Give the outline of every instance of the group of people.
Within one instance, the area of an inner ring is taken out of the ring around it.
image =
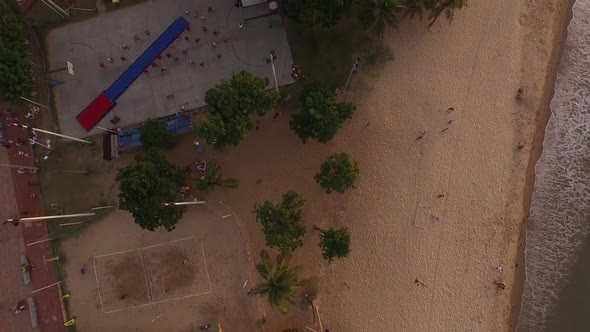
[[[181,57],[174,55],[172,50],[178,45],[171,44],[169,47],[172,51],[157,56],[157,60],[172,59],[174,63],[180,63]],[[192,16],[197,19],[200,19],[202,25],[201,29],[205,34],[209,31],[206,25],[207,17],[204,15],[199,15],[199,11],[193,11]],[[155,70],[159,70],[161,74],[167,74],[167,69],[161,65],[162,63],[153,62],[150,67],[144,69],[143,73],[149,73],[149,69]],[[197,38],[193,39],[188,36],[184,36],[184,40],[188,42],[194,41],[195,43],[200,44],[202,38]],[[128,45],[123,41],[120,46],[123,51],[126,51],[130,49]],[[137,34],[133,36],[135,42],[144,40]],[[180,51],[184,56],[188,56],[188,48],[185,48]],[[128,59],[125,55],[118,57],[122,62],[126,62]],[[214,37],[220,37],[220,31],[213,31],[212,33]],[[187,62],[190,66],[197,63],[191,59],[186,59]],[[222,55],[220,51],[216,51],[216,55],[217,59],[221,59]],[[207,14],[213,14],[214,12],[212,7],[208,7]],[[110,57],[106,60],[110,63],[114,63],[115,61],[114,57]],[[213,41],[211,45],[213,49],[217,49],[217,42]],[[151,32],[145,29],[144,34],[147,36],[151,36]],[[201,68],[205,68],[205,62],[198,62]],[[184,15],[191,16],[191,11],[186,10]],[[102,62],[98,65],[102,68],[106,68],[105,63]],[[189,25],[186,29],[187,33],[191,31],[191,28]],[[229,42],[225,38],[224,43]],[[180,39],[180,35],[175,38]]]
[[[301,78],[303,78],[301,67],[301,66],[294,64],[292,64],[292,70],[291,77],[296,80],[298,80]]]
[[[21,300],[22,301],[18,301],[16,305],[9,309],[9,311],[13,312],[16,314],[20,313],[21,312],[26,310],[26,302]]]
[[[27,158],[33,158],[33,155],[29,152],[18,149],[28,144],[32,145],[36,144],[43,145],[39,143],[36,131],[32,130],[26,133],[27,137],[18,137],[15,139],[5,139],[3,136],[0,140],[0,144],[5,148],[10,150],[16,147],[16,155]],[[13,126],[25,129],[26,128],[17,117],[13,117],[12,110],[8,109],[4,111],[5,115],[6,125],[8,127]],[[29,111],[26,116],[28,118],[34,118],[40,112],[38,108],[30,104]],[[47,160],[52,152],[51,145],[51,140],[48,139],[45,146],[46,150],[43,159]],[[25,174],[26,172],[18,170],[17,174]]]

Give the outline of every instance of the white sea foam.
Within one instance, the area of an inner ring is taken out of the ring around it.
[[[529,223],[527,227],[525,257],[526,277],[519,324],[517,331],[541,331],[547,328],[547,323],[555,309],[560,291],[567,284],[568,276],[584,243],[590,234],[590,0],[578,0],[573,7],[573,17],[568,28],[568,35],[556,81],[554,98],[551,103],[552,114],[546,129],[543,152],[536,166],[535,186],[531,203]]]

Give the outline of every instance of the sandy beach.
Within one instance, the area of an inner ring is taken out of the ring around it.
[[[95,302],[77,303],[95,297],[100,274],[85,276],[77,271],[105,245],[123,251],[130,247],[148,247],[189,234],[212,246],[212,261],[232,267],[231,279],[222,268],[213,269],[212,278],[215,306],[202,305],[196,300],[164,308],[170,313],[159,320],[159,307],[142,307],[135,311],[112,310],[111,323],[123,324],[138,317],[146,318],[141,328],[161,331],[172,330],[184,315],[176,309],[210,311],[212,317],[226,320],[229,327],[264,319],[261,331],[281,331],[285,328],[311,326],[313,312],[293,304],[290,315],[282,315],[261,296],[254,301],[244,293],[260,280],[253,266],[259,261],[258,252],[266,246],[261,228],[252,213],[254,202],[278,201],[284,192],[292,190],[302,193],[306,201],[304,208],[305,245],[294,253],[293,263],[303,265],[302,276],[317,279],[318,291],[316,303],[324,329],[341,332],[378,331],[513,331],[522,294],[524,233],[534,176],[534,165],[540,153],[569,6],[569,0],[525,1],[498,0],[494,1],[470,1],[468,7],[456,12],[452,25],[442,18],[429,30],[427,22],[404,20],[397,31],[388,31],[383,39],[394,57],[377,72],[358,71],[345,98],[353,100],[359,109],[329,144],[313,142],[303,144],[289,128],[289,112],[283,109],[276,120],[271,113],[260,120],[260,129],[252,132],[238,147],[216,152],[208,147],[203,154],[195,156],[191,135],[181,138],[169,157],[179,165],[193,165],[196,158],[219,161],[223,175],[241,180],[239,188],[213,191],[205,198],[213,208],[223,209],[223,213],[207,219],[192,211],[174,233],[141,233],[125,212],[115,212],[107,220],[63,244],[71,252],[67,268],[71,286],[87,289],[85,296],[72,300],[75,308],[95,316],[86,322],[86,329],[103,319]],[[361,177],[357,188],[342,194],[326,194],[312,179],[324,159],[335,152],[346,152],[361,165]],[[351,256],[328,265],[318,248],[319,235],[312,227],[348,227],[352,234]],[[239,300],[239,307],[226,309],[224,301],[233,298]],[[107,236],[120,221],[125,222],[118,236]],[[222,215],[232,217],[226,224],[214,219]],[[505,283],[505,290],[497,289],[495,282]],[[519,89],[523,89],[521,101],[516,98]],[[122,235],[137,233],[132,240]],[[106,172],[114,173],[116,162]],[[257,311],[238,308],[253,308],[256,301]],[[319,332],[319,321],[312,325]],[[194,266],[209,266],[198,261]],[[90,244],[84,251],[77,247]]]
[[[312,143],[300,145],[288,130],[288,118],[264,119],[260,132],[254,133],[237,149],[219,155],[226,174],[242,179],[242,185],[234,191],[219,193],[236,211],[245,227],[251,254],[264,247],[262,233],[251,212],[253,201],[278,200],[281,193],[290,189],[302,192],[306,198],[306,226],[349,226],[353,235],[351,257],[328,266],[322,259],[317,244],[319,234],[309,231],[305,238],[307,245],[296,252],[294,262],[303,265],[306,276],[319,276],[318,302],[324,327],[339,331],[503,331],[513,329],[517,317],[523,277],[522,243],[533,179],[533,168],[541,149],[544,127],[547,120],[555,72],[570,1],[531,2],[496,1],[486,2],[474,1],[458,13],[452,25],[442,20],[429,30],[425,22],[403,21],[399,31],[386,34],[385,41],[395,57],[376,75],[367,74],[356,77],[351,89],[360,109],[329,146]],[[358,188],[343,195],[325,195],[311,179],[322,159],[331,153],[345,151],[360,162],[362,174]],[[269,317],[268,330],[273,331],[297,325],[298,317],[311,316],[309,312],[294,311],[291,316],[282,317],[260,300],[262,315]],[[241,162],[254,154],[258,157],[244,168]],[[495,280],[507,284],[504,291],[496,290]],[[519,88],[524,90],[522,102],[515,99]],[[259,186],[254,183],[258,177],[264,180]],[[495,272],[498,265],[504,269],[503,273]]]

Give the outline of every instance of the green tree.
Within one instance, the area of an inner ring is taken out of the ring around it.
[[[300,279],[298,275],[302,266],[289,267],[290,256],[279,255],[275,266],[266,251],[262,250],[260,254],[262,263],[256,265],[256,269],[260,275],[265,281],[259,284],[247,293],[251,295],[267,295],[271,306],[279,309],[282,314],[287,314],[289,309],[288,305],[294,302],[295,296],[295,288],[305,284],[305,280]]]
[[[239,184],[239,180],[232,178],[225,178],[221,176],[217,162],[210,162],[205,173],[197,181],[197,188],[202,191],[206,192],[213,189],[216,187],[236,188]]]
[[[360,173],[360,169],[357,162],[353,160],[345,153],[337,153],[327,158],[320,167],[320,171],[314,176],[315,181],[325,189],[327,193],[335,192],[342,193],[347,190],[355,187]]]
[[[22,21],[13,11],[12,7],[7,5],[0,5],[0,12],[0,98],[8,103],[19,104],[23,102],[20,97],[30,97],[32,90],[32,69],[26,46],[27,36],[24,30]]]
[[[161,121],[157,119],[152,119],[143,123],[143,124],[140,128],[140,139],[145,149],[170,147],[174,145],[174,137],[168,130],[166,124]]]
[[[314,25],[319,24],[325,27],[331,27],[337,23],[350,11],[352,0],[283,0],[281,3],[281,7],[285,15],[297,22],[307,25]]]
[[[335,258],[343,258],[348,257],[350,251],[350,247],[351,235],[347,227],[337,229],[331,228],[327,230],[320,230],[320,241],[319,245],[322,250],[322,254],[324,258],[328,260],[329,263],[332,263]]]
[[[184,213],[183,207],[163,206],[163,203],[177,201],[179,197],[179,192],[184,180],[186,172],[167,161],[163,155],[156,150],[149,150],[146,154],[137,156],[132,164],[118,170],[116,178],[119,184],[119,200],[121,209],[129,211],[138,225],[144,229],[152,231],[159,227],[163,227],[169,231],[173,230]]]
[[[254,207],[256,215],[256,220],[262,224],[266,242],[269,247],[276,247],[280,250],[282,254],[288,254],[304,244],[302,238],[306,231],[305,227],[301,224],[302,212],[301,208],[304,204],[304,200],[301,194],[291,191],[289,191],[282,195],[282,203],[276,204],[266,201],[262,204],[256,203]]]
[[[244,139],[252,128],[253,124],[249,117],[251,115],[264,116],[280,99],[278,92],[266,90],[269,83],[268,79],[256,77],[246,71],[242,71],[233,75],[229,81],[223,81],[206,92],[205,99],[212,109],[207,119],[196,127],[195,133],[204,139],[207,143],[222,146],[229,144],[236,146]]]
[[[382,39],[387,26],[397,28],[398,23],[397,20],[397,12],[404,8],[404,7],[399,4],[398,0],[363,0],[361,4],[359,19],[362,25],[368,30]]]
[[[326,143],[333,139],[345,120],[350,119],[356,108],[353,104],[345,102],[337,102],[335,89],[330,85],[321,81],[315,81],[303,88],[300,97],[302,104],[302,109],[298,112],[293,114],[290,121],[290,127],[304,143],[310,138],[318,140],[319,142]]]

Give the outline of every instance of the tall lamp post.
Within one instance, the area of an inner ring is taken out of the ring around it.
[[[277,93],[279,92],[278,85],[277,77],[276,76],[276,72],[274,64],[274,60],[276,57],[276,53],[274,49],[272,49],[270,53],[270,61],[272,69],[275,85],[275,89]]]
[[[360,57],[357,57],[355,61],[352,66],[351,71],[348,77],[344,90],[347,90],[347,88],[350,82],[351,78],[353,74],[353,73],[357,71],[359,67]]]

